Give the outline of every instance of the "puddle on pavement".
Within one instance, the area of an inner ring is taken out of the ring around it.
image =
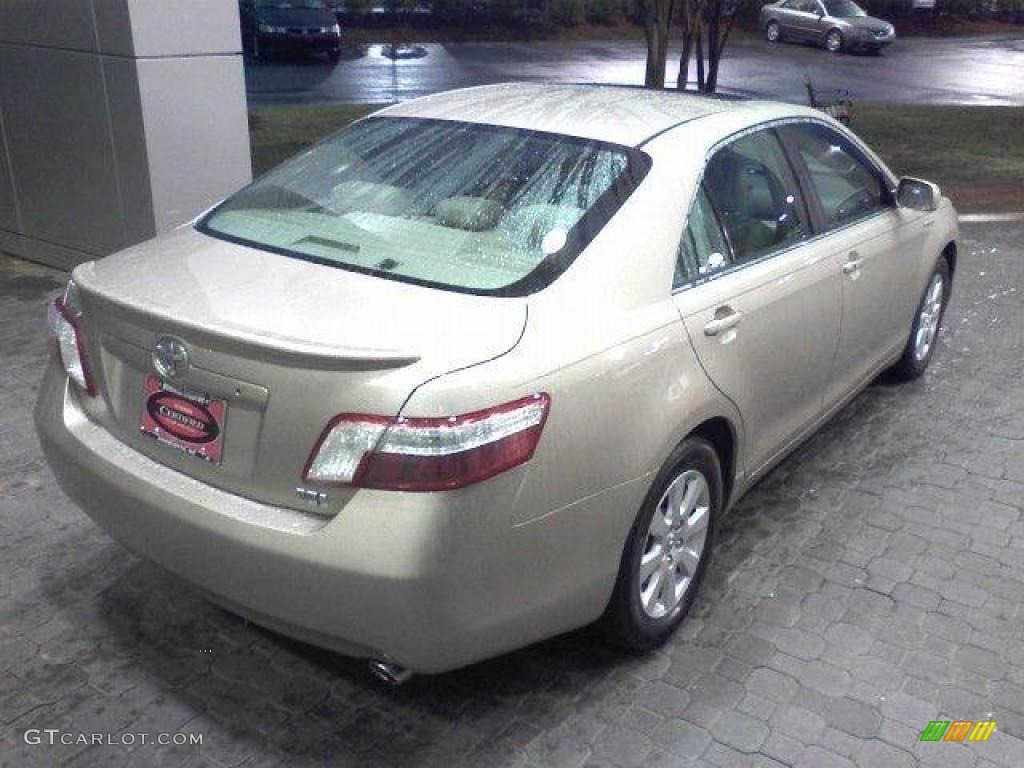
[[[424,57],[428,55],[428,51],[426,47],[422,45],[410,44],[383,44],[380,49],[380,55],[393,60],[408,59],[416,59]]]

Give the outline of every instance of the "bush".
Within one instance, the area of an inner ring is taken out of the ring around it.
[[[372,8],[374,3],[373,0],[344,0],[344,3],[337,3],[336,7],[342,6],[347,14],[360,15],[368,13]]]
[[[466,21],[470,14],[473,4],[472,0],[435,0],[432,4],[432,9],[434,14],[439,20],[447,22],[456,22],[461,23]]]
[[[936,8],[939,13],[951,15],[955,17],[964,18],[973,15],[977,4],[975,0],[937,0]]]
[[[891,9],[890,14],[895,17],[908,17],[914,15],[914,9],[913,0],[894,0],[891,4]]]
[[[620,0],[590,0],[586,9],[586,17],[588,21],[598,24],[613,24],[618,22],[622,15],[622,5]]]
[[[552,0],[550,7],[550,13],[552,21],[563,26],[569,27],[576,26],[584,22],[586,14],[585,0]]]
[[[548,12],[535,8],[526,8],[514,12],[512,16],[513,22],[518,26],[530,29],[533,34],[541,35],[549,33],[554,31],[555,26]]]

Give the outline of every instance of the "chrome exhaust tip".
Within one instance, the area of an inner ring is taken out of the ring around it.
[[[389,686],[396,687],[401,685],[408,681],[413,675],[411,671],[398,665],[388,662],[374,659],[369,661],[369,668],[372,675]]]

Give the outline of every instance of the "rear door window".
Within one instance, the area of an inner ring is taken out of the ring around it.
[[[730,262],[730,250],[713,207],[703,186],[698,191],[687,218],[687,225],[683,233],[679,247],[673,288],[678,288],[710,276],[728,266]]]

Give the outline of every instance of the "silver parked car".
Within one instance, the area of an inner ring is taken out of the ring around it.
[[[761,25],[768,40],[772,42],[787,40],[810,42],[822,45],[832,52],[856,48],[866,49],[878,53],[895,39],[895,28],[888,22],[869,16],[852,0],[778,0],[763,7],[761,11]]]
[[[759,479],[881,372],[893,366],[903,377],[921,376],[933,356],[956,265],[957,219],[952,204],[929,182],[894,176],[871,150],[838,123],[809,108],[607,87],[515,84],[467,89],[395,105],[363,119],[284,164],[189,225],[134,248],[78,267],[51,312],[54,353],[39,393],[35,419],[47,459],[66,493],[113,536],[239,614],[289,635],[371,660],[382,677],[452,669],[599,620],[626,647],[649,648],[665,641],[689,609],[709,562],[717,520]]]

